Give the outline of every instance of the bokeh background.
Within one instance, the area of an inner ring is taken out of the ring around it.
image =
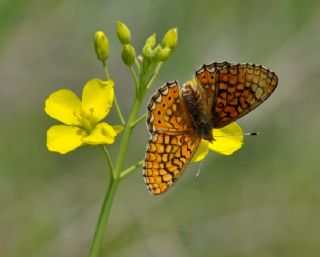
[[[156,31],[159,40],[169,28],[177,26],[179,30],[179,43],[173,56],[165,63],[151,91],[166,81],[177,79],[182,82],[191,78],[196,70],[204,63],[227,60],[237,62],[249,62],[263,64],[279,75],[279,87],[265,104],[239,121],[245,131],[259,131],[261,136],[246,138],[244,148],[229,158],[211,153],[205,161],[198,185],[193,182],[198,165],[190,165],[183,177],[169,192],[159,197],[152,197],[146,189],[139,169],[122,182],[115,199],[101,255],[122,257],[129,256],[170,256],[263,257],[280,256],[285,257],[320,256],[320,171],[319,167],[320,119],[320,87],[319,83],[320,61],[320,2],[316,0],[284,0],[280,1],[230,0],[171,1],[167,0],[68,1],[56,0],[1,0],[0,5],[0,74],[1,82],[0,105],[0,159],[0,257],[26,257],[87,256],[108,179],[105,160],[99,148],[84,147],[64,156],[47,151],[45,144],[46,129],[57,122],[46,116],[43,110],[45,98],[52,92],[61,88],[69,88],[80,94],[83,84],[92,77],[103,77],[103,72],[93,50],[93,36],[96,29],[105,31],[111,43],[109,70],[116,83],[116,92],[123,111],[127,117],[130,110],[134,92],[130,74],[119,58],[121,49],[115,34],[115,20],[124,21],[131,30],[135,47],[140,50],[146,38]],[[149,137],[144,123],[135,132],[126,162],[128,166],[144,157],[145,145]],[[114,111],[107,121],[117,125],[118,120]],[[109,147],[112,157],[116,158],[118,144]],[[140,113],[145,112],[146,100]]]

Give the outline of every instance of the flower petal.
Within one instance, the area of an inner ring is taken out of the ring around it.
[[[82,95],[82,110],[88,115],[90,115],[94,122],[97,123],[107,116],[111,108],[114,97],[114,82],[111,80],[103,81],[99,79],[93,79],[88,81],[84,87]]]
[[[113,129],[117,132],[115,133],[120,134],[124,129],[125,128],[121,125],[116,125],[114,127],[113,125]]]
[[[214,151],[223,155],[230,155],[241,148],[242,146],[244,137],[243,136],[243,131],[241,127],[236,123],[234,122],[222,128],[218,129],[213,129],[213,136],[215,140],[211,144],[210,142],[208,146],[210,150]]]
[[[80,123],[79,121],[74,114],[75,112],[80,110],[81,108],[81,102],[79,98],[70,90],[66,89],[62,89],[53,93],[46,99],[45,106],[45,112],[50,116],[55,119],[60,121],[68,125],[79,125]]]
[[[86,136],[87,132],[79,127],[73,126],[60,125],[57,125],[50,127],[47,132],[47,146],[48,150],[61,153],[61,154],[65,154],[75,149],[83,144],[82,138]]]
[[[100,122],[102,123],[97,124],[93,131],[92,130],[91,134],[84,138],[83,137],[83,142],[93,145],[104,144],[110,144],[114,143],[117,133],[112,126],[104,122]]]
[[[191,161],[194,162],[198,162],[205,158],[207,156],[208,152],[208,147],[209,141],[207,140],[201,140],[200,144],[196,152]]]

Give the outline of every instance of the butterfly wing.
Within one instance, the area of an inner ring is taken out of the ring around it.
[[[257,107],[269,97],[275,89],[278,83],[278,78],[275,73],[260,65],[250,64],[233,64],[226,62],[221,63],[213,63],[209,65],[204,65],[201,69],[196,72],[196,80],[206,93],[208,103],[212,103],[210,104],[212,119],[212,123],[215,128],[220,128],[225,126],[238,119]]]
[[[180,92],[178,84],[175,80],[174,82],[167,83],[158,89],[158,90],[152,97],[148,106],[147,125],[150,133],[157,131],[169,132],[176,133],[194,130],[192,125],[189,120],[187,114],[184,110],[184,107],[180,97]]]
[[[150,192],[155,195],[163,193],[182,175],[197,149],[201,140],[199,137],[185,134],[175,135],[154,132],[151,137],[148,144],[145,160],[144,170],[144,174],[143,174],[145,182]]]
[[[151,135],[147,148],[144,167],[144,178],[150,192],[156,195],[164,192],[179,178],[186,168],[198,147],[201,139],[195,132],[184,106],[181,100],[179,87],[176,81],[164,85],[153,95],[148,106],[148,110],[147,125]]]

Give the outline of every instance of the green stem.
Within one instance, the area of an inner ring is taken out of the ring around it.
[[[97,257],[101,245],[103,240],[104,234],[111,207],[116,190],[120,181],[120,171],[122,168],[126,154],[129,142],[132,132],[133,128],[130,126],[126,126],[121,140],[119,152],[115,167],[113,170],[113,175],[111,178],[109,186],[107,191],[105,197],[101,210],[95,233],[89,253],[89,257]],[[128,121],[128,124],[131,124],[136,118],[141,102],[139,98],[136,98],[133,106],[131,114]]]
[[[113,201],[119,182],[119,180],[112,177],[109,183],[108,189],[105,196],[102,208],[101,209],[98,222],[96,228],[92,243],[88,257],[98,257],[99,250],[103,240],[108,219]]]
[[[136,126],[146,118],[146,113],[144,114],[136,120],[131,124],[129,125],[133,128]]]
[[[133,128],[130,126],[126,126],[120,143],[120,147],[117,160],[115,165],[115,169],[114,170],[116,178],[120,177],[120,172],[122,169],[123,165],[126,155],[129,142],[132,132]],[[128,120],[128,124],[132,124],[136,119],[136,117],[138,113],[141,102],[140,98],[136,98],[133,105],[132,109],[131,114]]]
[[[141,70],[139,62],[137,58],[135,58],[135,61],[136,69],[137,67],[139,74]]]
[[[118,103],[116,96],[115,94],[114,96],[114,104],[120,120],[122,126],[125,126],[126,124],[124,118],[122,114],[119,106]]]
[[[148,90],[153,82],[153,81],[159,72],[163,64],[163,62],[160,62],[155,69],[151,76],[148,80],[145,87],[146,89],[147,92]]]
[[[102,64],[106,79],[109,80],[110,80],[110,76],[107,68],[106,63],[105,61],[102,61]]]
[[[148,83],[145,82],[149,80],[148,77],[149,73],[153,70],[156,65],[155,63],[151,63],[150,60],[146,60],[146,64],[148,64],[145,66],[141,75],[140,82],[140,94],[141,92],[145,92],[147,91],[146,88]]]
[[[112,160],[108,151],[106,147],[104,146],[106,145],[101,145],[101,147],[104,153],[107,160],[108,166],[111,174],[113,178],[115,178],[114,171],[113,167]]]
[[[120,109],[115,93],[114,96],[114,105],[116,109],[116,111],[118,115],[122,126],[126,126],[124,125],[126,124],[123,116]],[[104,62],[102,62],[103,69],[105,74],[106,79],[109,80],[110,80],[110,77],[107,67],[105,60]]]
[[[143,160],[130,167],[122,172],[120,171],[122,170],[128,147],[132,132],[135,126],[145,118],[144,114],[138,119],[136,118],[138,114],[140,106],[148,88],[149,88],[155,77],[158,73],[161,67],[162,63],[159,63],[150,78],[147,81],[147,73],[141,74],[140,72],[140,85],[134,71],[133,72],[136,88],[136,92],[140,93],[137,94],[127,123],[130,126],[126,126],[121,139],[117,160],[113,169],[113,167],[110,156],[106,148],[104,146],[103,149],[112,175],[109,184],[100,213],[89,254],[89,257],[97,257],[103,240],[106,227],[112,204],[117,188],[121,179],[136,169],[143,165]],[[122,124],[122,125],[126,125],[117,102],[116,97],[114,97],[114,104]],[[102,62],[104,69],[106,78],[110,80],[110,77],[105,62]]]
[[[138,96],[139,90],[139,84],[138,79],[134,70],[132,66],[129,67],[131,73],[134,80],[136,95],[137,96]]]
[[[143,165],[144,161],[145,160],[140,160],[140,161],[128,168],[120,173],[120,178],[122,178],[128,175],[135,170],[139,168]]]

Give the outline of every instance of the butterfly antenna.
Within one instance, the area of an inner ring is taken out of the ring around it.
[[[249,132],[247,133],[243,133],[244,136],[255,136],[259,135],[259,132]]]
[[[219,136],[213,136],[216,137],[221,137],[236,136],[242,136],[240,135],[247,136],[255,136],[259,135],[259,132],[246,132],[248,133],[236,134],[230,134]]]
[[[198,181],[201,170],[202,167],[204,162],[204,159],[201,160],[201,161],[198,169],[194,179],[194,183],[198,183]]]

